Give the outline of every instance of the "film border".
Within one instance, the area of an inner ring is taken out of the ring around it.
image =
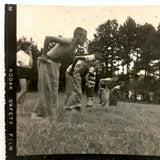
[[[150,160],[152,159],[157,160],[160,158],[156,156],[144,156],[122,155],[116,155],[94,154],[75,154],[53,155],[44,155],[16,156],[16,86],[17,82],[16,77],[16,53],[17,49],[16,44],[16,24],[17,8],[16,4],[6,4],[5,7],[5,126],[6,148],[6,159],[9,160],[39,160],[48,159],[52,160],[56,159],[73,160],[86,160],[84,159],[93,160],[117,160],[115,159],[122,160],[120,159],[127,160],[131,160],[140,159]]]
[[[15,64],[16,60],[16,5],[12,5],[6,4],[5,7],[5,119],[6,147],[6,159],[10,159],[14,160],[16,156],[16,62]]]

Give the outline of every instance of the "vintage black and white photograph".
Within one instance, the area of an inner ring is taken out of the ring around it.
[[[152,156],[160,156],[160,47],[160,6],[60,6],[20,5],[16,5],[16,53],[12,53],[16,56],[15,66],[16,64],[16,156],[71,154],[80,154],[84,155],[93,154],[113,155]]]

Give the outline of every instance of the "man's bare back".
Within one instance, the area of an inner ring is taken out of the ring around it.
[[[55,45],[55,47],[51,49],[51,50],[47,52],[47,56],[51,59],[57,61],[63,58],[63,57],[67,57],[72,55],[73,52],[76,47],[76,45],[75,45],[73,40],[71,39],[64,39],[66,40],[62,42],[64,43],[59,43]]]
[[[54,61],[60,62],[63,58],[70,57],[74,51],[78,46],[79,45],[84,45],[82,44],[86,41],[87,31],[82,28],[79,28],[79,27],[75,29],[73,36],[73,38],[67,38],[51,36],[46,36],[45,42],[44,45],[44,54],[48,56],[48,58],[52,59]],[[48,47],[51,42],[55,42],[57,44],[52,49],[48,51]]]

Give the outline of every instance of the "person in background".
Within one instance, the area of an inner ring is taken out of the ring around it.
[[[100,102],[98,102],[102,105],[100,106],[109,106],[109,103],[110,91],[107,85],[108,85],[109,81],[111,81],[111,78],[108,78],[104,79],[100,79],[99,84],[99,98]]]
[[[89,71],[85,77],[86,83],[86,89],[87,103],[86,107],[92,107],[93,105],[94,95],[94,91],[96,76],[96,67],[91,67],[90,66]]]
[[[108,78],[100,79],[99,86],[99,98],[101,106],[110,106],[112,105],[117,106],[118,102],[118,97],[119,91],[121,87],[121,84],[118,84],[118,79],[115,77],[111,78]],[[112,84],[115,83],[114,85]]]
[[[81,80],[81,76],[87,74],[90,67],[94,67],[94,64],[95,66],[97,61],[94,60],[99,60],[100,62],[103,58],[103,56],[100,52],[96,51],[95,54],[83,56],[76,56],[73,61],[73,64],[69,66],[66,72],[66,95],[65,104],[66,110],[76,110],[81,111],[82,99],[82,95]],[[94,87],[95,82],[94,78],[94,76],[92,80],[92,84]],[[90,92],[91,96],[94,94]]]
[[[117,106],[118,104],[118,97],[121,86],[122,85],[119,85],[115,86],[115,87],[111,89],[110,93],[109,104],[111,106]]]
[[[17,95],[17,103],[18,105],[23,103],[24,101],[28,86],[29,81],[30,79],[31,69],[33,65],[33,59],[31,49],[31,44],[28,42],[24,42],[23,44],[22,42],[21,48],[17,53],[17,63],[16,61],[17,69],[17,77],[19,81],[20,88],[20,92]]]
[[[77,27],[74,31],[73,36],[73,38],[65,38],[58,36],[57,37],[53,36],[46,36],[44,43],[44,49],[43,54],[38,60],[38,88],[39,100],[38,105],[35,110],[31,117],[32,119],[43,118],[53,118],[56,120],[57,116],[58,98],[59,77],[59,71],[62,61],[66,58],[71,57],[75,50],[79,45],[83,45],[87,38],[87,31],[81,27]],[[54,43],[53,42],[57,44],[53,47],[53,48],[49,50],[48,48],[49,48],[50,43]]]

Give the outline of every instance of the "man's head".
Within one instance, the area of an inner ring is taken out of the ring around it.
[[[87,39],[87,31],[84,29],[80,27],[78,27],[74,30],[74,34],[73,35],[74,39],[77,39],[78,44],[82,45]]]
[[[27,53],[30,49],[31,51],[31,44],[29,42],[25,42],[21,44],[21,48],[23,51],[27,51]]]
[[[99,48],[97,48],[93,51],[95,51],[95,59],[100,61],[103,62],[104,61],[104,57],[103,54]]]
[[[55,42],[50,42],[48,46],[48,51],[53,48],[56,44]]]
[[[107,84],[104,82],[101,83],[101,88],[106,88]]]

